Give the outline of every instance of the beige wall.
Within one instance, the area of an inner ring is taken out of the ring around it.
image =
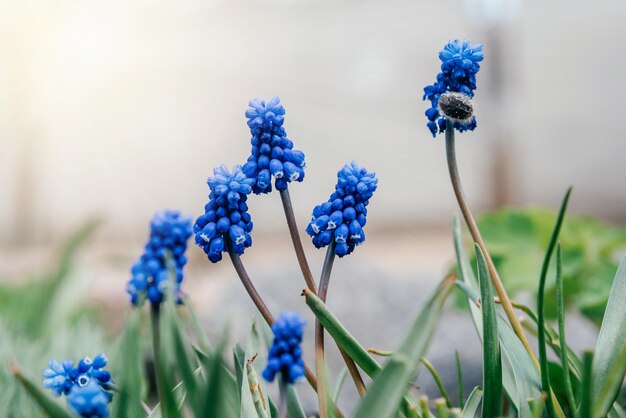
[[[486,44],[487,58],[480,73],[477,100],[480,129],[459,139],[461,166],[472,203],[481,208],[494,204],[493,184],[505,188],[497,199],[555,205],[568,184],[575,184],[575,210],[621,219],[626,218],[623,117],[626,113],[624,73],[626,66],[626,1],[526,1],[519,15],[496,33],[468,17],[460,1],[211,1],[0,1],[0,242],[43,241],[61,236],[90,215],[106,218],[105,239],[125,239],[143,236],[150,213],[162,207],[178,208],[195,215],[201,212],[208,191],[205,180],[215,165],[243,162],[249,153],[248,134],[243,113],[250,98],[280,95],[287,109],[286,130],[308,158],[307,179],[291,189],[301,223],[305,223],[311,207],[329,195],[339,166],[353,158],[380,174],[380,188],[372,204],[371,229],[415,223],[448,223],[454,206],[445,171],[442,139],[433,140],[424,126],[422,87],[433,80],[438,68],[437,52],[449,38],[459,37]],[[256,228],[270,230],[280,222],[278,196],[255,200],[253,211]],[[494,158],[502,148],[502,166],[494,176]],[[498,61],[502,69],[501,89],[497,84]]]

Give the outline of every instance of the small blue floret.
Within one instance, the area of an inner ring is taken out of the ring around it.
[[[252,146],[251,154],[242,169],[246,176],[254,180],[253,189],[254,194],[268,193],[272,191],[271,178],[275,178],[275,187],[279,190],[285,190],[290,182],[296,181],[301,182],[304,177],[305,157],[303,151],[293,150],[293,142],[287,138],[286,133],[283,127],[285,110],[277,96],[267,101],[255,99],[249,102],[249,108],[245,113],[252,136],[251,142]]]
[[[214,169],[214,176],[209,178],[207,182],[210,188],[209,201],[205,207],[205,213],[197,218],[193,227],[196,244],[202,248],[211,262],[216,263],[222,259],[222,252],[228,251],[227,240],[231,244],[234,252],[242,256],[246,248],[252,244],[251,233],[253,226],[246,202],[247,195],[251,193],[255,180],[246,176],[243,172],[241,166],[236,165],[230,173],[225,165]]]
[[[311,237],[314,245],[318,248],[325,247],[335,241],[335,254],[341,257],[351,253],[356,247],[365,241],[365,235],[363,229],[366,223],[367,206],[379,182],[374,173],[369,172],[354,161],[342,168],[338,173],[338,181],[334,192],[326,202],[313,208],[312,218],[306,230]]]
[[[303,329],[306,321],[296,313],[292,312],[283,312],[271,327],[274,334],[274,339],[269,351],[267,365],[262,374],[266,380],[272,382],[275,378],[276,374],[281,374],[284,381],[292,384],[303,377],[305,373],[302,357],[301,343],[303,336]]]
[[[438,55],[441,61],[441,71],[438,75],[435,83],[424,88],[423,100],[429,100],[432,106],[426,110],[425,114],[428,120],[427,125],[433,136],[445,131],[446,123],[445,118],[439,113],[438,104],[440,96],[447,91],[463,93],[473,98],[476,87],[476,75],[480,68],[480,63],[484,58],[481,44],[471,46],[467,40],[451,40]],[[461,132],[475,129],[477,120],[473,116],[469,123],[456,122],[454,127]]]
[[[171,264],[175,271],[175,293],[177,297],[177,302],[180,302],[180,287],[184,278],[183,269],[187,262],[185,255],[188,239],[191,235],[191,218],[183,215],[176,211],[163,211],[155,214],[150,224],[150,240],[146,243],[144,253],[131,269],[131,278],[128,283],[127,290],[131,297],[131,302],[136,306],[143,300],[142,295],[155,305],[162,302],[166,293],[166,289],[170,282],[170,267],[167,262],[168,256],[173,260]]]

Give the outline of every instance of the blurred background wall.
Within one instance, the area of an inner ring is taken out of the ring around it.
[[[146,239],[148,220],[154,211],[168,206],[197,216],[202,210],[208,191],[205,181],[215,165],[242,163],[249,153],[249,134],[243,117],[249,98],[280,96],[287,110],[285,128],[298,147],[306,152],[308,163],[306,182],[290,188],[300,222],[304,225],[314,204],[326,199],[334,185],[337,168],[353,158],[378,173],[381,181],[369,227],[372,231],[428,225],[448,225],[455,206],[447,178],[442,138],[432,139],[425,125],[422,87],[433,82],[439,66],[437,52],[451,38],[465,38],[486,46],[476,99],[479,130],[462,135],[459,144],[461,170],[472,205],[482,209],[509,203],[556,205],[568,185],[575,185],[574,211],[620,220],[626,219],[624,116],[626,112],[626,83],[622,83],[626,59],[626,2],[619,0],[572,1],[416,0],[362,1],[262,0],[146,1],[0,1],[0,241],[4,244],[53,242],[89,217],[98,216],[106,221],[99,238],[111,242]],[[253,209],[256,230],[270,232],[283,222],[278,198],[260,199]]]

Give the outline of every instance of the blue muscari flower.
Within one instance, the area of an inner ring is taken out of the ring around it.
[[[274,334],[274,339],[269,351],[267,364],[262,374],[266,380],[272,382],[275,378],[276,374],[280,373],[284,382],[293,383],[304,376],[305,372],[302,357],[302,351],[300,346],[303,338],[303,328],[306,321],[296,313],[292,312],[283,312],[271,327]]]
[[[433,136],[445,131],[446,121],[438,109],[438,102],[441,95],[447,91],[460,92],[473,98],[476,87],[476,75],[480,68],[479,62],[484,58],[481,44],[471,46],[468,41],[451,40],[438,55],[441,61],[441,71],[437,76],[435,84],[424,87],[423,100],[429,100],[432,106],[424,112],[428,119],[427,125]],[[469,123],[455,122],[455,128],[461,132],[476,129],[476,118],[472,117]]]
[[[81,418],[109,418],[109,410],[108,406],[112,399],[112,394],[106,391],[93,379],[82,385],[76,385],[72,387],[67,395],[67,402],[71,410]]]
[[[161,303],[166,293],[166,289],[170,281],[170,267],[167,261],[170,256],[176,276],[175,293],[180,303],[180,287],[184,277],[183,269],[187,261],[185,254],[188,239],[191,235],[191,218],[183,215],[177,211],[167,210],[155,213],[150,226],[150,238],[145,247],[145,251],[137,262],[131,268],[131,278],[128,283],[127,290],[131,297],[131,302],[136,306],[142,301],[144,296],[154,304]]]
[[[253,191],[255,194],[268,193],[272,191],[271,177],[275,178],[275,185],[278,190],[286,190],[289,182],[296,181],[300,182],[304,179],[305,156],[303,152],[293,149],[293,143],[287,136],[283,126],[285,110],[277,96],[267,101],[255,99],[249,102],[249,108],[245,113],[252,136],[251,142],[252,146],[251,154],[242,168],[243,172],[249,177],[254,179]]]
[[[328,201],[315,207],[312,214],[312,218],[306,230],[316,248],[321,248],[329,245],[333,240],[336,244],[334,253],[340,257],[351,253],[358,246],[365,241],[365,235],[362,228],[366,225],[367,206],[372,195],[377,188],[378,180],[374,172],[369,172],[354,161],[342,168],[338,173],[338,182]]]
[[[65,360],[61,365],[55,360],[50,360],[48,369],[44,370],[43,374],[44,378],[43,383],[44,387],[51,390],[55,396],[59,396],[63,394],[68,395],[74,387],[81,387],[85,386],[90,382],[94,382],[104,390],[110,390],[113,386],[113,382],[110,373],[103,368],[107,365],[107,357],[103,354],[99,354],[93,359],[86,357],[80,360],[75,368],[72,360]]]
[[[209,178],[207,182],[210,188],[209,201],[205,207],[205,213],[198,217],[193,227],[196,244],[202,248],[211,262],[216,263],[222,259],[222,252],[228,251],[229,242],[235,253],[242,255],[245,249],[252,244],[250,233],[253,226],[246,201],[247,195],[251,193],[255,181],[244,174],[240,165],[236,165],[230,173],[225,165],[214,169],[214,176]]]

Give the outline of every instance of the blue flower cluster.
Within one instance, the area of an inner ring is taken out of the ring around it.
[[[268,355],[268,360],[267,365],[262,374],[266,380],[272,382],[275,378],[276,374],[280,373],[284,382],[293,383],[305,375],[305,371],[302,356],[301,344],[303,336],[303,328],[306,322],[303,318],[296,313],[292,312],[283,312],[271,327],[274,334],[274,339]]]
[[[251,154],[243,168],[243,172],[250,178],[254,179],[253,191],[255,194],[268,193],[272,191],[271,177],[275,178],[275,185],[278,190],[286,190],[289,183],[293,181],[301,182],[304,178],[305,156],[303,152],[293,149],[293,143],[287,136],[283,126],[285,110],[277,96],[267,101],[255,99],[249,102],[249,108],[245,113],[252,136],[251,142],[252,146]]]
[[[336,244],[334,253],[340,257],[351,253],[357,246],[365,241],[365,235],[363,229],[366,223],[367,206],[372,195],[377,188],[378,180],[374,172],[369,172],[354,161],[342,168],[338,173],[338,182],[328,201],[314,208],[311,221],[306,230],[316,248],[321,248],[329,245],[333,240]]]
[[[108,406],[112,399],[112,394],[108,391],[113,388],[113,382],[110,373],[103,368],[107,365],[107,357],[102,353],[93,359],[86,357],[80,360],[76,368],[71,360],[67,360],[60,364],[54,360],[49,361],[49,368],[43,372],[43,386],[52,391],[55,396],[66,395],[68,404],[72,410],[82,418],[109,418]]]
[[[152,304],[160,304],[164,298],[169,281],[170,269],[167,260],[171,256],[172,265],[176,273],[176,285],[175,294],[179,295],[180,287],[184,277],[183,268],[187,262],[185,254],[188,239],[191,235],[191,218],[182,215],[176,211],[163,211],[155,214],[150,225],[151,232],[149,241],[145,244],[145,252],[131,268],[131,278],[127,286],[127,291],[131,297],[131,302],[137,306],[143,299],[144,294]]]
[[[102,388],[106,390],[111,389],[113,383],[109,372],[103,368],[107,365],[107,358],[104,354],[100,354],[93,359],[86,357],[79,361],[77,367],[74,367],[74,363],[70,360],[66,360],[61,364],[54,360],[49,361],[49,368],[43,372],[44,379],[43,384],[44,387],[51,390],[57,397],[63,394],[67,395],[74,386],[83,387],[93,380]]]
[[[423,100],[429,100],[432,106],[424,112],[428,119],[427,125],[433,136],[445,131],[446,121],[438,109],[438,102],[441,95],[447,91],[458,92],[473,97],[476,86],[476,75],[480,68],[479,62],[484,58],[481,44],[471,46],[468,41],[453,40],[449,42],[439,54],[441,62],[441,71],[438,75],[435,83],[424,88]],[[473,130],[476,126],[476,120],[473,116],[468,123],[455,122],[455,128],[461,132],[468,130]]]
[[[234,252],[240,255],[252,244],[250,233],[253,226],[246,201],[247,195],[251,193],[254,179],[247,177],[243,172],[241,166],[236,165],[230,173],[225,165],[214,169],[214,177],[210,177],[207,182],[210,188],[209,201],[205,207],[205,213],[198,217],[193,227],[196,244],[202,248],[211,262],[216,263],[222,259],[222,252],[228,251],[229,241]]]

